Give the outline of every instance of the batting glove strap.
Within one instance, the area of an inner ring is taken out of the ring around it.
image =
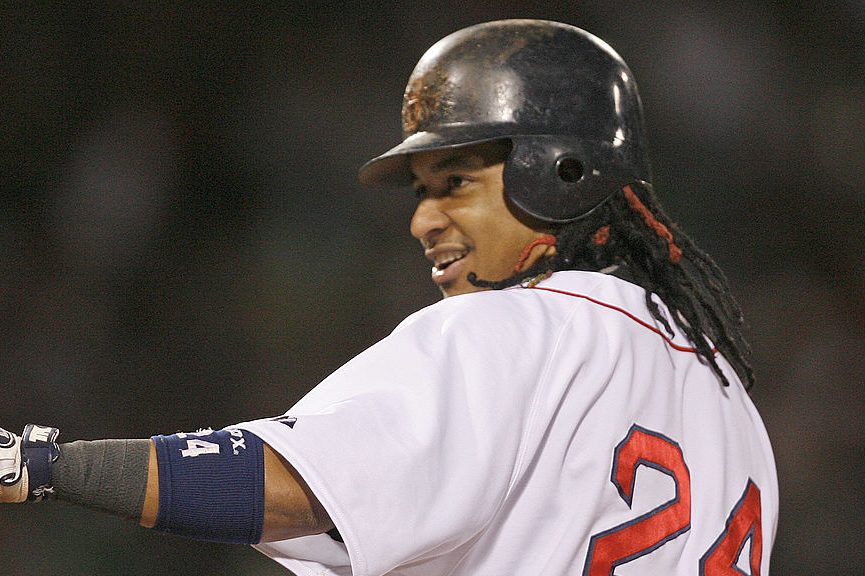
[[[29,486],[28,501],[39,501],[47,494],[53,493],[52,476],[52,464],[59,458],[60,450],[56,442],[59,432],[58,428],[27,424],[21,437],[23,459],[29,475]]]

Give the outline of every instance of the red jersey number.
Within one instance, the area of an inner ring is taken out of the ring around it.
[[[647,430],[635,424],[631,427],[625,439],[615,448],[611,480],[627,505],[631,506],[637,469],[642,465],[648,466],[668,475],[673,479],[676,489],[674,498],[640,517],[592,536],[582,576],[609,576],[617,566],[634,560],[651,552],[689,529],[691,501],[690,490],[690,475],[678,444],[658,433]]]
[[[754,482],[749,479],[744,492],[727,520],[725,530],[700,561],[700,576],[740,576],[744,573],[735,566],[746,543],[750,538],[751,544],[749,558],[750,576],[759,576],[762,557],[762,542],[760,490]]]
[[[632,503],[637,469],[642,465],[653,468],[671,477],[676,485],[674,498],[635,519],[594,535],[591,539],[582,576],[611,576],[616,567],[646,555],[690,529],[691,496],[690,489],[690,474],[679,445],[665,436],[633,424],[626,437],[615,447],[611,479],[625,503],[630,507]],[[724,531],[700,560],[700,576],[742,576],[743,572],[737,568],[737,562],[746,543],[751,542],[749,557],[750,576],[759,576],[762,554],[760,489],[749,479],[745,491],[728,518]]]

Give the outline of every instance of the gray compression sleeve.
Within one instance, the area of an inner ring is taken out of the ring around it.
[[[140,519],[144,501],[147,481],[150,441],[146,439],[134,440],[113,440],[79,441],[60,445],[60,456],[52,466],[52,475],[54,490],[58,499],[132,519]]]

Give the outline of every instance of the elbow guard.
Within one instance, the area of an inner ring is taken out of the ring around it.
[[[220,542],[251,544],[258,543],[261,539],[264,515],[264,464],[263,441],[250,432],[237,429],[224,429],[153,437],[157,454],[159,477],[159,503],[155,529],[195,539]]]

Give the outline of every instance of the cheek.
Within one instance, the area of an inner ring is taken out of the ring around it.
[[[460,210],[456,218],[462,225],[462,232],[470,238],[475,247],[477,260],[475,266],[479,272],[484,271],[486,276],[501,279],[510,275],[519,261],[522,252],[532,241],[540,235],[517,219],[506,206],[504,195],[500,188],[489,187],[475,197],[477,202]]]
[[[515,224],[510,226],[497,226],[491,229],[487,235],[489,239],[489,244],[484,252],[490,259],[485,265],[496,270],[499,274],[506,273],[511,274],[521,258],[522,252],[540,235],[529,229]]]

